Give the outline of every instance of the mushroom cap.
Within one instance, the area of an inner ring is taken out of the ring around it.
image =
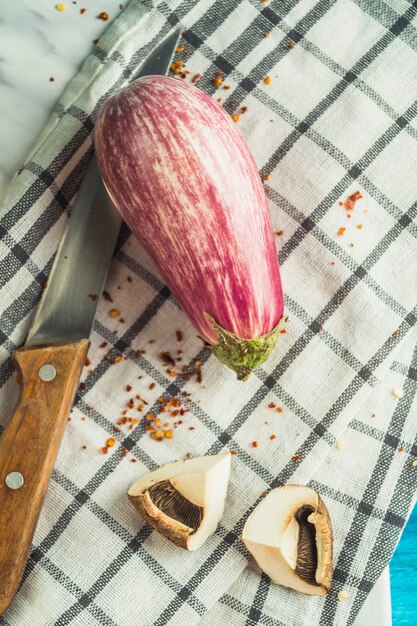
[[[243,530],[242,539],[262,570],[276,583],[310,595],[324,595],[330,590],[332,575],[332,531],[330,519],[327,509],[317,492],[307,486],[287,485],[272,490],[259,504],[249,517]]]

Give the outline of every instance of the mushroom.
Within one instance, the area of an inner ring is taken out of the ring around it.
[[[144,520],[173,543],[190,551],[198,549],[215,530],[223,513],[230,472],[231,455],[227,453],[219,455],[200,457],[177,461],[163,466],[137,480],[128,491],[128,497]]]
[[[271,579],[274,583],[279,584],[309,595],[324,595],[330,590],[332,577],[332,529],[328,511],[319,494],[309,487],[297,485],[287,485],[272,490],[257,506],[247,520],[243,530],[242,539],[259,566]]]

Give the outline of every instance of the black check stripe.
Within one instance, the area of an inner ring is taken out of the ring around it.
[[[404,425],[416,393],[414,381],[408,378],[404,385],[404,398],[399,401],[383,441],[378,461],[375,465],[363,495],[362,501],[358,507],[338,560],[335,565],[334,576],[336,590],[340,590],[348,578],[349,566],[356,552],[375,502],[382,487],[386,475],[379,470],[380,466],[389,467],[394,456],[397,452],[396,448],[399,444]],[[337,601],[335,595],[327,597],[323,607],[323,614],[330,623],[336,611]],[[397,534],[389,533],[393,545],[385,545],[388,557],[395,545]],[[412,495],[417,488],[417,480],[415,477],[408,486]],[[371,580],[373,586],[383,569],[374,571]],[[417,366],[417,349],[413,357],[412,367]],[[377,543],[377,550],[384,549],[384,544]],[[387,529],[383,527],[382,534],[386,535]],[[368,572],[373,566],[369,565]],[[407,507],[403,507],[406,514]],[[366,500],[366,506],[362,503]]]

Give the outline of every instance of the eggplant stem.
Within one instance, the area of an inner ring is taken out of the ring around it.
[[[266,361],[274,348],[283,325],[288,318],[284,315],[279,321],[275,328],[265,335],[251,339],[244,339],[225,329],[216,322],[214,318],[207,313],[204,314],[211,324],[219,339],[219,343],[213,346],[213,352],[220,361],[231,369],[236,372],[238,380],[247,380],[251,372],[262,363]]]

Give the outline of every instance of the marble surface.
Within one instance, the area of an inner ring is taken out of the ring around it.
[[[124,0],[71,0],[65,0],[66,11],[58,12],[55,8],[57,3],[52,0],[2,0],[0,6],[0,199],[11,179],[33,147],[63,90],[93,48],[93,40],[98,38],[120,12],[119,4]],[[111,18],[106,23],[99,19],[96,15],[105,10]],[[85,7],[85,13],[79,13]]]
[[[3,0],[0,7],[0,199],[4,194],[6,187],[33,147],[67,83],[80,68],[84,59],[92,49],[94,39],[98,38],[120,12],[120,0],[70,0],[65,2],[66,10],[59,13],[55,8],[57,3],[52,0],[23,0],[7,2]],[[355,626],[391,626],[389,579],[387,570],[369,597],[357,621]],[[109,12],[110,20],[104,23],[96,16],[103,11]],[[82,15],[79,10],[86,8]]]

